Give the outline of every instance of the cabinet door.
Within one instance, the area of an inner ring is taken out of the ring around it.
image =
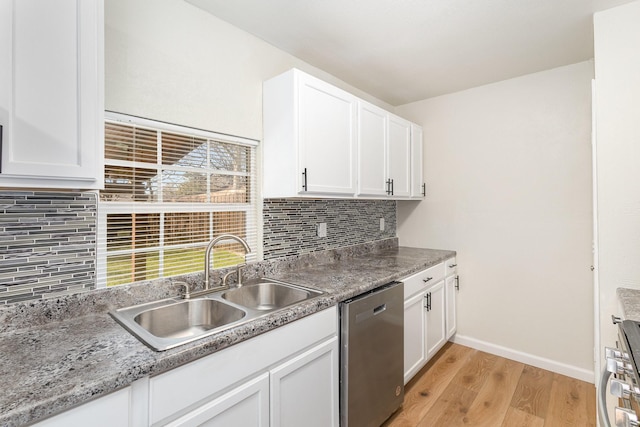
[[[446,340],[445,307],[445,293],[444,280],[443,280],[427,289],[429,297],[429,307],[426,313],[427,337],[427,361],[445,344]]]
[[[425,292],[420,292],[405,300],[404,307],[404,380],[405,384],[414,376],[427,361],[426,340],[427,333],[425,319]]]
[[[411,181],[411,163],[410,159],[411,153],[411,123],[396,116],[389,115],[388,132],[388,154],[389,158],[388,167],[388,177],[392,180],[393,196],[398,197],[408,197],[411,193],[410,189]]]
[[[186,415],[166,425],[173,427],[210,426],[217,426],[224,427],[228,426],[265,427],[269,426],[269,373],[265,373],[208,403],[190,412]]]
[[[63,413],[35,424],[34,427],[83,427],[87,426],[98,427],[111,427],[116,426],[123,427],[131,425],[129,412],[131,396],[131,387],[114,392],[108,395],[87,403]]]
[[[348,93],[312,77],[301,74],[299,78],[298,95],[298,119],[300,171],[305,173],[302,182],[306,189],[302,193],[324,193],[346,195],[355,195],[356,163],[356,131],[357,99]]]
[[[426,187],[423,176],[423,132],[421,127],[411,123],[411,198],[421,198],[425,197]]]
[[[452,337],[455,332],[457,327],[456,322],[457,289],[456,288],[457,280],[457,276],[448,276],[445,281],[446,293],[446,329],[447,331],[446,336],[447,340]]]
[[[2,157],[0,185],[72,188],[101,188],[102,177],[103,115],[103,0],[51,0],[47,1],[31,0],[10,1],[2,0],[0,7],[1,22],[0,53],[3,59],[0,63],[0,123],[2,127]]]
[[[338,426],[338,380],[339,376],[338,367],[338,338],[335,337],[288,361],[271,371],[271,425],[283,427],[313,426],[320,427]]]
[[[387,196],[386,175],[387,153],[387,121],[388,113],[380,108],[364,102],[359,102],[358,129],[358,195],[375,195]]]

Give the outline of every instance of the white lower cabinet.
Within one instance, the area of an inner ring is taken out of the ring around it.
[[[446,338],[449,339],[455,334],[457,327],[456,315],[457,283],[457,276],[450,276],[445,279],[446,297],[446,323],[447,329]]]
[[[415,375],[426,362],[427,358],[426,329],[426,323],[424,313],[424,293],[420,292],[405,300],[404,305],[404,380],[405,384]]]
[[[167,425],[174,427],[209,426],[221,426],[265,427],[269,425],[269,374],[265,373],[239,386],[208,403],[190,412],[184,416]]]
[[[444,263],[441,263],[403,279],[405,295],[404,306],[404,380],[405,384],[426,364],[428,360],[440,350],[450,336],[448,320],[451,312],[455,320],[455,299],[448,299],[445,278],[447,271]]]
[[[332,307],[180,367],[149,379],[149,424],[153,426],[301,426],[338,426],[338,370],[339,356],[337,307]]]
[[[446,310],[446,319],[447,339],[450,339],[455,333],[457,329],[457,295],[459,288],[459,277],[457,274],[457,265],[456,258],[451,258],[445,262],[446,273],[445,286]]]
[[[425,315],[427,327],[426,326],[427,360],[429,360],[446,342],[445,312],[446,314],[444,279],[426,289],[426,304]]]
[[[284,363],[270,371],[271,426],[292,427],[304,426],[309,427],[338,426],[338,374],[338,338],[336,337]]]

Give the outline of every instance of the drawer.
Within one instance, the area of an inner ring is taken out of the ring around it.
[[[405,299],[410,296],[435,283],[445,277],[445,263],[440,263],[401,280],[404,284],[404,295]]]
[[[443,264],[445,264],[446,276],[455,275],[457,272],[457,265],[456,258],[454,257],[449,259]]]

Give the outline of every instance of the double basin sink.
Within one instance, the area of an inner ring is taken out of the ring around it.
[[[126,329],[148,346],[157,351],[167,350],[225,330],[267,315],[272,312],[321,295],[323,292],[270,279],[262,279],[256,283],[245,285],[241,287],[214,292],[203,297],[190,299],[172,298],[120,309],[110,312],[111,316]]]

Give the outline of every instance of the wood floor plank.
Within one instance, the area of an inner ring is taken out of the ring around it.
[[[587,408],[586,412],[587,416],[587,426],[592,427],[597,425],[597,405],[596,398],[597,392],[594,384],[586,383],[585,382]]]
[[[406,387],[404,405],[383,427],[455,427],[459,426],[522,427],[587,427],[596,425],[596,398],[594,385],[455,344],[448,343]]]
[[[477,393],[452,382],[444,391],[434,404],[432,408],[428,413],[416,426],[420,427],[449,426],[462,425],[463,420],[467,413],[471,404],[475,400]]]
[[[572,426],[586,426],[595,425],[595,416],[588,415],[588,400],[587,393],[595,392],[591,386],[584,382],[555,373],[551,389],[552,397],[545,422],[545,427]]]
[[[494,366],[471,406],[464,420],[465,425],[494,427],[501,425],[509,407],[521,375],[524,368],[524,364],[510,360],[501,358]]]
[[[453,382],[470,390],[476,392],[478,392],[486,380],[497,361],[501,358],[497,356],[493,355],[478,350],[476,353],[471,355],[468,362],[462,367],[452,381]]]
[[[506,414],[503,422],[501,427],[543,427],[545,422],[544,418],[541,418],[528,412],[517,409],[513,407],[509,407]]]
[[[551,393],[551,387],[553,380],[553,373],[545,370],[527,365],[525,365],[519,382],[514,394],[511,404],[512,407],[517,409],[544,419],[549,405],[549,401]]]
[[[453,345],[449,343],[427,365],[407,385],[402,409],[387,421],[383,426],[394,427],[415,427],[433,405],[460,369],[476,351],[468,347]]]

